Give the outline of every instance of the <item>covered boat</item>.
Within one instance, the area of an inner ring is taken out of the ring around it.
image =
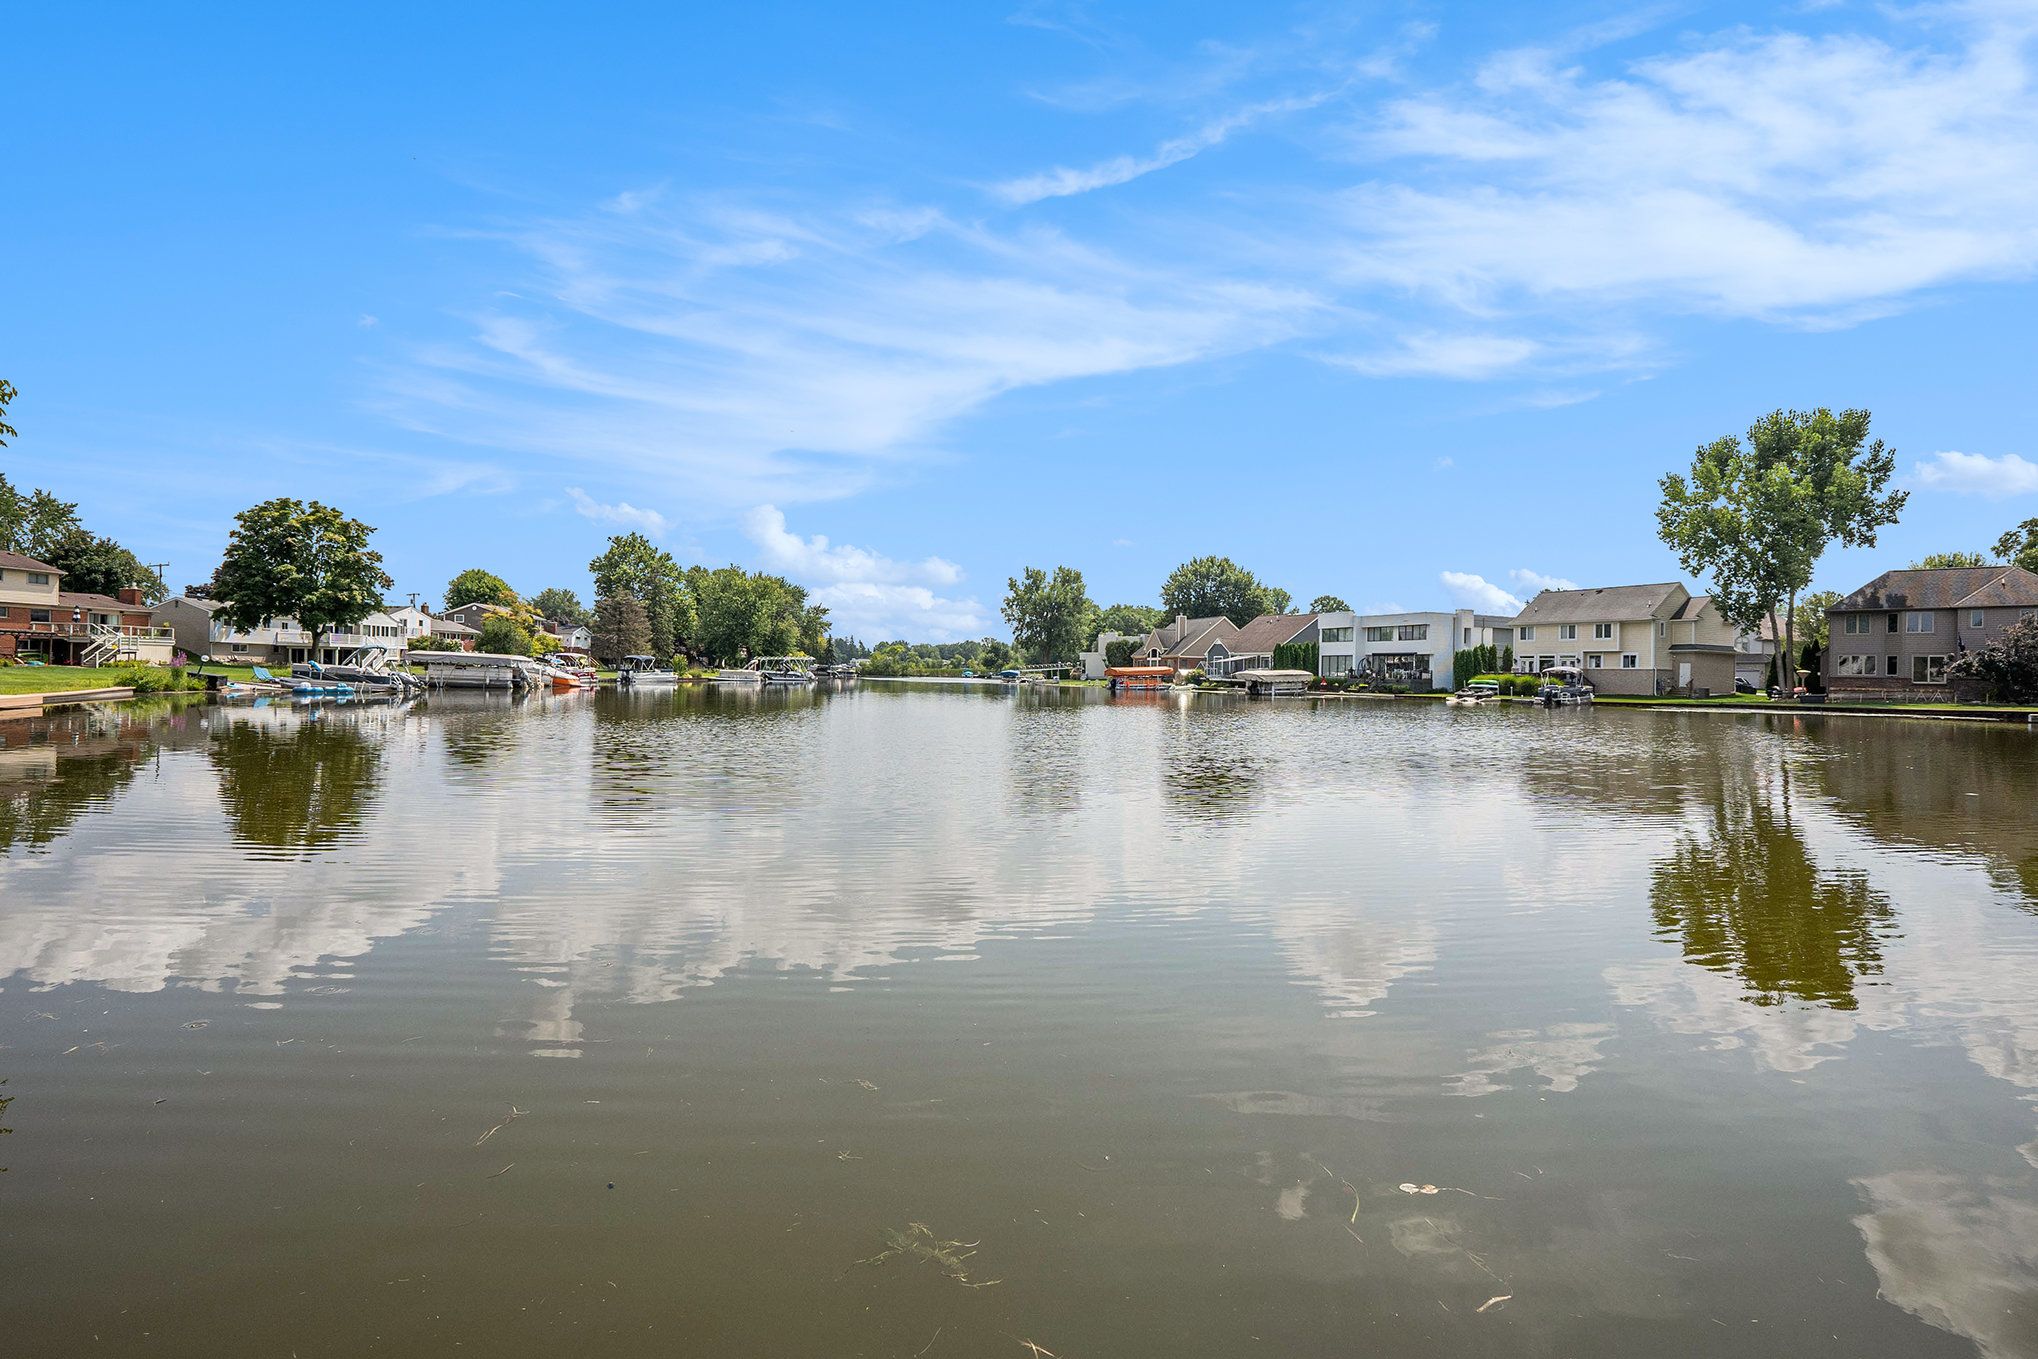
[[[1111,690],[1115,692],[1155,692],[1168,689],[1173,683],[1175,672],[1171,666],[1145,666],[1128,665],[1106,667],[1105,674]]]

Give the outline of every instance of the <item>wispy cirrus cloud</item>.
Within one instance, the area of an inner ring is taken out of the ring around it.
[[[992,185],[991,194],[1008,205],[1018,206],[1124,184],[1183,162],[1226,142],[1232,135],[1267,119],[1319,107],[1342,92],[1335,88],[1306,95],[1267,100],[1245,106],[1206,123],[1192,132],[1165,140],[1146,155],[1120,155],[1080,168],[1061,167]]]
[[[2015,495],[2038,493],[2038,464],[2014,453],[1995,456],[1946,451],[1930,455],[1917,465],[1915,476],[1919,484],[1933,489],[1998,499]]]

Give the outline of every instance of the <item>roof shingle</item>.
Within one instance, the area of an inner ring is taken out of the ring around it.
[[[1829,612],[1950,609],[1961,607],[2038,607],[2038,575],[2017,566],[1948,568],[1918,568],[1887,571],[1832,606]]]

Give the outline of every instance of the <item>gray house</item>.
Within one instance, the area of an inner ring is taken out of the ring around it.
[[[2011,565],[1970,568],[1910,569],[1887,571],[1828,610],[1829,640],[1824,663],[1826,686],[1836,698],[1885,699],[1945,697],[1946,665],[1962,652],[1978,648],[2021,619],[2038,613],[2038,574]]]

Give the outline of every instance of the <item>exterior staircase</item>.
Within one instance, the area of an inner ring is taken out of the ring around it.
[[[138,651],[132,639],[125,636],[120,628],[114,625],[94,623],[88,626],[87,640],[79,654],[79,664],[90,667],[103,666],[121,661],[138,659]]]

